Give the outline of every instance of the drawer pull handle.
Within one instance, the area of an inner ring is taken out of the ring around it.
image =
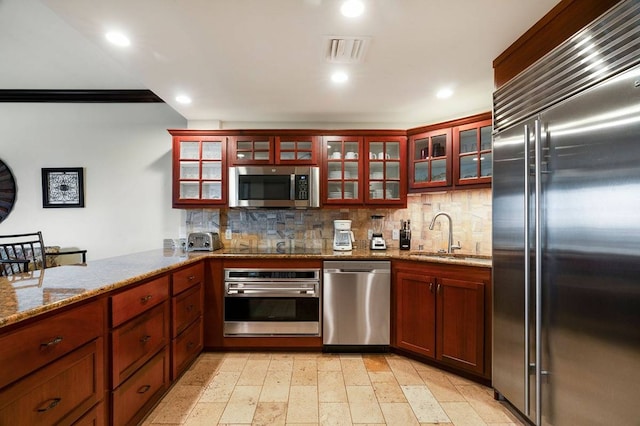
[[[195,343],[195,342],[190,341],[189,343],[188,341],[187,348],[188,349],[190,349],[194,347]]]
[[[145,304],[150,300],[152,299],[152,295],[147,295],[145,296],[140,298],[140,300],[141,304]]]
[[[54,408],[61,402],[61,398],[52,398],[49,403],[45,406],[37,409],[37,411],[41,413],[44,412],[48,411]]]
[[[60,344],[63,340],[63,338],[59,336],[56,337],[50,341],[45,343],[41,343],[40,346],[41,349],[45,349]]]
[[[148,342],[151,338],[151,336],[150,335],[146,335],[141,338],[140,339],[140,343],[144,344]]]
[[[187,312],[191,312],[195,307],[195,305],[191,304],[186,307]]]
[[[145,385],[141,387],[137,390],[137,393],[142,394],[146,393],[151,387],[150,385]]]
[[[195,275],[192,275],[188,277],[188,280],[191,281],[195,279],[196,278]]]

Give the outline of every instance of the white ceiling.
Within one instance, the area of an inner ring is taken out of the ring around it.
[[[150,89],[188,120],[220,121],[221,128],[288,126],[399,128],[414,127],[490,110],[493,85],[492,60],[553,7],[559,0],[365,0],[365,15],[354,19],[342,17],[338,0],[0,0],[0,89]],[[371,38],[363,63],[338,65],[325,62],[325,36],[365,36]],[[133,44],[124,50],[108,44],[103,34],[113,28],[129,34]],[[351,74],[348,83],[339,86],[330,82],[330,72],[339,67]],[[445,84],[455,89],[454,97],[439,101],[434,93]],[[190,105],[177,104],[174,96],[185,93],[194,99]]]

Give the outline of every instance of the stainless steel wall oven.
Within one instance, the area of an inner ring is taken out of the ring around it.
[[[321,269],[281,269],[227,268],[224,272],[225,287],[224,306],[224,336],[291,335],[320,336],[321,330]]]

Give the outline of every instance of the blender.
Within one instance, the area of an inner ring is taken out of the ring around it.
[[[353,247],[352,243],[354,240],[353,232],[351,230],[351,220],[334,220],[334,232],[333,251],[351,251]]]
[[[384,215],[371,215],[372,225],[372,237],[370,243],[370,250],[386,250],[386,245],[385,241],[383,237],[384,219]]]

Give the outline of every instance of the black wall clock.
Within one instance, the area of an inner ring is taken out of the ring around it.
[[[16,187],[15,180],[8,166],[0,159],[0,223],[8,216],[12,209],[16,198]]]

